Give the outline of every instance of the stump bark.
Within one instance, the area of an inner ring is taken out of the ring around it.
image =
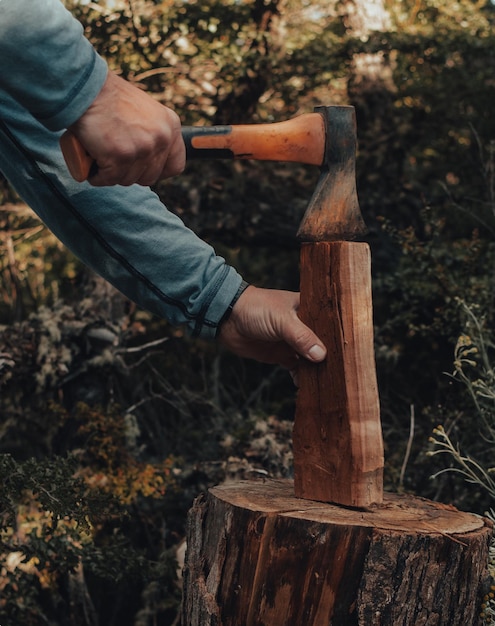
[[[270,480],[259,482],[242,482],[216,487],[195,502],[188,519],[188,546],[184,574],[183,625],[188,626],[474,626],[478,624],[480,601],[488,583],[487,559],[491,528],[489,521],[472,514],[460,512],[453,507],[410,496],[385,494],[382,504],[361,511],[295,498],[293,481]]]

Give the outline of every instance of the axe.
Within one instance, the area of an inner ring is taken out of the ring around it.
[[[350,106],[318,106],[314,111],[279,123],[204,127],[182,127],[187,158],[222,158],[296,162],[320,166],[320,176],[297,233],[301,246],[300,308],[298,314],[304,323],[314,330],[327,347],[327,359],[322,363],[314,364],[301,360],[298,372],[299,385],[293,435],[295,495],[307,499],[364,508],[383,500],[383,447],[374,355],[371,289],[371,263],[368,243],[353,241],[366,233],[357,198],[355,171],[356,151],[356,124],[354,108]],[[80,182],[87,179],[95,164],[74,135],[67,131],[61,138],[61,148],[71,175]]]
[[[303,241],[318,241],[351,240],[367,232],[360,212],[355,185],[355,163],[356,135],[354,109],[348,106],[319,106],[312,112],[282,122],[267,124],[227,125],[203,127],[187,126],[182,127],[182,134],[186,147],[186,159],[207,159],[216,158],[294,162],[320,166],[321,172],[315,191],[299,228],[298,237]],[[96,164],[77,139],[70,131],[66,131],[60,141],[63,154],[70,173],[76,181],[81,182],[88,178]]]

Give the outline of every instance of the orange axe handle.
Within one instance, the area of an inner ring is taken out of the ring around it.
[[[182,127],[182,134],[186,147],[187,159],[207,158],[248,159],[275,161],[296,162],[321,166],[324,162],[326,134],[324,118],[320,113],[307,113],[282,122],[267,124],[260,124],[200,127]],[[81,182],[89,178],[97,168],[95,161],[78,140],[70,131],[66,131],[61,138],[60,144],[69,171],[76,181]]]

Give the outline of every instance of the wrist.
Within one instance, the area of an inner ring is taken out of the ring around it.
[[[244,292],[250,285],[243,279],[235,295],[218,324],[216,335],[217,338],[221,331],[223,324],[229,319],[231,315],[235,305],[238,301],[241,296]]]

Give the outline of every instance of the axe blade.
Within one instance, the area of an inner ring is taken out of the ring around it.
[[[355,167],[357,142],[355,111],[353,106],[322,106],[315,108],[315,112],[320,113],[324,118],[326,139],[321,172],[316,188],[301,222],[297,235],[298,239],[305,242],[322,241],[353,240],[368,233],[362,217],[357,196]]]

